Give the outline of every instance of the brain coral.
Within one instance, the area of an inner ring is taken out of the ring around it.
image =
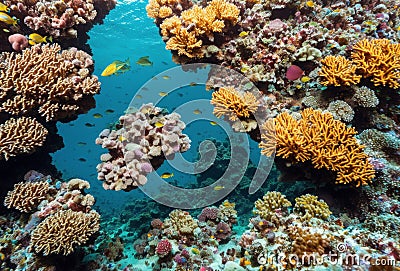
[[[31,238],[31,250],[37,253],[41,253],[45,255],[53,254],[68,255],[73,252],[76,246],[83,245],[99,230],[99,226],[100,216],[97,212],[93,210],[88,213],[79,212],[75,212],[71,210],[67,210],[65,211],[60,211],[53,215],[48,217],[37,226],[32,233]]]
[[[8,208],[14,208],[22,212],[28,213],[33,211],[39,205],[42,200],[46,199],[49,190],[49,186],[48,182],[42,181],[40,182],[29,182],[25,183],[21,182],[14,185],[14,189],[8,192],[6,197],[4,201],[4,205]]]
[[[46,139],[48,132],[46,128],[33,118],[22,117],[17,119],[13,118],[8,120],[3,124],[0,125],[0,160],[4,159],[7,160],[11,157],[16,156],[22,154],[28,154],[34,152],[36,148],[42,146]]]
[[[100,84],[96,76],[90,76],[93,63],[91,57],[86,53],[73,48],[66,50],[62,50],[58,44],[47,45],[35,45],[28,49],[23,50],[22,54],[3,52],[0,56],[3,60],[0,65],[0,112],[6,112],[12,115],[41,115],[48,121],[57,120],[72,116],[87,109],[89,98],[100,91]]]
[[[364,146],[359,144],[354,136],[357,133],[354,128],[348,127],[343,123],[333,118],[332,114],[323,112],[309,108],[302,111],[300,120],[297,120],[292,116],[285,112],[280,114],[274,119],[269,119],[263,126],[262,142],[259,144],[262,154],[269,156],[273,153],[276,146],[276,155],[295,163],[310,160],[316,169],[325,168],[337,172],[336,182],[346,184],[352,183],[358,186],[368,184],[374,177],[375,172],[372,165],[368,162],[368,156],[363,152]]]

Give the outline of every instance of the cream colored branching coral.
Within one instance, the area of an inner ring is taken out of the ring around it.
[[[354,128],[348,127],[343,123],[334,119],[330,113],[323,113],[319,110],[309,108],[302,111],[300,120],[297,120],[286,112],[280,114],[274,119],[269,119],[262,127],[262,141],[259,145],[262,155],[271,156],[274,152],[276,146],[276,155],[289,160],[294,163],[310,160],[314,167],[318,169],[324,168],[336,172],[336,183],[346,184],[365,185],[371,182],[375,175],[373,167],[368,160],[368,156],[363,152],[364,146],[359,144],[354,136],[357,133]]]
[[[302,221],[308,221],[312,218],[315,218],[326,219],[332,214],[330,210],[329,211],[329,206],[322,200],[318,200],[318,197],[313,195],[307,194],[296,198],[295,201],[296,202],[294,207],[293,212],[298,214],[301,216],[300,219]]]
[[[332,56],[330,55],[321,60],[321,62],[323,65],[320,71],[319,70],[320,82],[321,84],[327,86],[348,86],[356,84],[360,82],[361,76],[356,74],[356,65],[354,65],[348,60],[342,56]]]
[[[46,128],[33,118],[22,117],[16,119],[12,118],[8,120],[3,124],[0,125],[0,160],[4,159],[7,160],[12,157],[22,154],[29,154],[35,151],[36,148],[42,146],[46,139],[48,132]]]
[[[254,214],[258,215],[262,218],[271,221],[275,221],[276,219],[275,218],[277,214],[277,210],[281,211],[285,211],[286,209],[292,205],[290,201],[286,199],[286,196],[281,194],[280,192],[273,191],[269,191],[264,195],[262,199],[258,199],[255,203],[255,208],[253,212]]]
[[[198,226],[198,224],[188,212],[180,210],[174,210],[169,214],[169,218],[165,219],[163,226],[165,232],[169,233],[171,234],[171,238],[175,237],[175,238],[182,234],[187,235],[193,235],[194,231]]]
[[[87,213],[79,212],[75,212],[71,210],[67,210],[65,211],[59,211],[53,215],[48,217],[37,226],[32,233],[31,238],[31,250],[37,253],[40,253],[44,255],[55,254],[64,255],[68,255],[73,252],[76,247],[84,244],[99,230],[100,216],[97,212],[93,210]]]
[[[6,198],[5,196],[4,205],[8,208],[14,208],[22,212],[29,213],[36,209],[42,200],[46,199],[49,189],[49,183],[42,181],[40,182],[25,182],[27,183],[22,182],[15,184],[13,190],[8,192]]]
[[[241,93],[232,87],[222,87],[217,91],[213,92],[212,97],[211,104],[215,105],[213,112],[217,117],[225,116],[231,121],[237,120],[241,118],[248,118],[257,110],[259,103],[255,95],[250,92]]]
[[[389,39],[378,39],[370,40],[364,39],[359,41],[353,46],[351,55],[353,63],[355,63],[357,67],[357,71],[365,77],[367,78],[371,77],[371,81],[377,86],[381,85],[390,87],[396,89],[400,86],[400,44],[391,43]]]
[[[22,54],[12,53],[2,53],[1,58],[6,59],[0,66],[0,112],[6,112],[12,115],[35,115],[39,114],[49,121],[62,119],[76,114],[85,109],[85,99],[99,92],[100,88],[100,84],[96,76],[91,76],[91,71],[93,64],[91,57],[87,54],[74,48],[67,50],[62,50],[58,44],[44,45],[39,44],[23,51]]]

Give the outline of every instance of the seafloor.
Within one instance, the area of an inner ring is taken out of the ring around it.
[[[96,270],[112,271],[155,270],[201,271],[350,270],[380,271],[400,270],[400,4],[392,0],[307,1],[303,0],[152,0],[148,2],[104,0],[1,0],[0,5],[0,196],[0,269],[5,271]]]

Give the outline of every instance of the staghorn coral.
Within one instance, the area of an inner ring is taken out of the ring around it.
[[[76,246],[83,245],[99,230],[100,216],[97,212],[93,210],[87,213],[79,212],[75,212],[71,210],[64,211],[59,211],[53,215],[48,217],[37,226],[32,233],[31,238],[31,250],[37,253],[40,253],[46,256],[50,254],[69,255],[73,252]]]
[[[255,95],[250,92],[241,93],[232,87],[221,87],[219,90],[212,93],[212,98],[211,102],[215,107],[213,113],[219,118],[223,116],[227,118],[231,121],[235,121],[239,119],[250,118],[252,114],[256,111],[259,104]]]
[[[173,231],[171,237],[177,238],[181,235],[193,235],[194,231],[198,226],[197,223],[189,213],[185,211],[179,210],[178,209],[173,211],[169,214],[169,218],[165,219],[163,226],[164,231]]]
[[[102,131],[95,143],[110,151],[100,156],[102,163],[97,165],[98,179],[103,181],[103,187],[106,189],[130,191],[147,182],[146,175],[154,170],[153,165],[156,169],[162,164],[165,159],[172,159],[175,153],[187,151],[190,147],[190,139],[181,131],[185,128],[185,124],[180,120],[180,115],[175,113],[168,114],[160,108],[156,107],[151,104],[145,104],[134,113],[128,113],[120,118],[120,129],[111,131],[107,129]],[[162,127],[157,126],[162,122]]]
[[[93,65],[91,57],[86,53],[75,48],[64,50],[57,44],[47,45],[35,45],[28,49],[23,50],[22,54],[10,53],[3,53],[4,62],[0,67],[0,112],[6,112],[12,115],[34,115],[38,114],[44,117],[48,121],[58,120],[73,116],[79,112],[87,109],[85,103],[86,99],[99,92],[100,88],[100,84],[96,76],[89,75]]]
[[[322,65],[320,72],[319,70],[320,82],[321,84],[327,86],[349,86],[354,84],[358,84],[360,82],[361,76],[356,74],[356,68],[358,68],[343,56],[333,56],[330,55],[321,60]]]
[[[8,208],[14,208],[22,212],[29,213],[36,209],[42,200],[46,199],[49,189],[49,183],[45,181],[38,182],[21,182],[14,185],[14,189],[8,192],[6,198],[5,196],[4,205]]]
[[[331,113],[323,113],[319,110],[309,108],[302,111],[300,120],[297,120],[286,112],[280,114],[274,119],[267,120],[263,126],[262,141],[259,145],[262,154],[269,156],[273,154],[276,146],[276,155],[294,162],[303,162],[310,160],[314,167],[318,169],[324,168],[336,172],[336,183],[362,185],[368,184],[375,176],[373,166],[369,163],[367,155],[363,152],[364,146],[359,145],[355,137],[356,132],[354,128],[346,127],[344,123],[334,119]]]
[[[353,63],[355,63],[357,68],[357,72],[363,75],[363,77],[370,78],[376,87],[380,85],[396,89],[400,86],[400,44],[396,43],[397,44],[392,43],[387,39],[376,39],[370,40],[364,39],[359,41],[353,46],[351,55]]]
[[[329,206],[322,200],[318,200],[318,197],[313,195],[307,194],[296,198],[295,201],[296,202],[294,207],[293,212],[298,214],[301,216],[300,219],[302,221],[308,221],[312,218],[317,218],[325,220],[330,216],[332,212],[329,210]]]
[[[285,195],[283,195],[279,192],[273,191],[269,191],[264,195],[262,199],[258,199],[255,203],[255,210],[252,212],[257,215],[258,215],[262,218],[267,220],[273,222],[276,220],[275,218],[277,214],[277,210],[281,211],[285,211],[286,209],[292,205],[289,200],[287,200]]]
[[[22,154],[29,154],[35,151],[36,148],[42,146],[46,139],[48,132],[46,128],[33,118],[22,117],[20,118],[12,118],[8,120],[3,124],[0,125],[0,160],[4,159],[7,160],[15,156]]]

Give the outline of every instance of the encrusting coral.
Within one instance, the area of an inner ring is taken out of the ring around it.
[[[8,120],[3,124],[0,124],[0,160],[4,159],[7,160],[15,156],[22,154],[29,154],[35,151],[37,147],[42,146],[46,139],[48,132],[46,128],[33,118],[23,117],[19,118],[12,118]]]
[[[67,255],[71,254],[77,246],[83,245],[99,230],[100,222],[100,216],[97,212],[93,210],[87,213],[79,212],[75,212],[71,210],[59,211],[53,215],[48,217],[38,225],[32,233],[31,238],[31,249],[37,253],[41,253],[44,255],[54,254]]]
[[[296,202],[294,207],[293,212],[298,214],[301,215],[300,221],[308,221],[312,218],[317,218],[325,220],[326,219],[330,216],[332,212],[329,210],[329,206],[322,200],[318,200],[318,197],[313,195],[307,194],[296,198],[295,201]]]
[[[0,111],[8,113],[12,115],[41,115],[48,121],[58,120],[73,116],[87,109],[85,99],[99,92],[100,88],[100,84],[96,76],[90,75],[93,64],[91,57],[86,53],[75,48],[64,50],[57,44],[47,45],[35,45],[30,48],[23,50],[22,54],[10,53],[3,53],[0,56],[4,61],[0,66]]]
[[[387,39],[376,39],[370,40],[364,39],[359,41],[353,46],[351,55],[352,59],[352,62],[356,64],[357,71],[367,78],[371,77],[371,81],[377,86],[381,85],[390,87],[396,89],[400,86],[400,44],[391,43],[391,41]]]
[[[320,72],[319,70],[320,82],[321,84],[327,86],[348,86],[359,83],[362,76],[356,74],[356,70],[357,66],[353,64],[343,56],[333,56],[330,55],[321,60],[322,65]]]
[[[4,205],[8,208],[14,208],[22,212],[28,213],[35,210],[39,204],[42,200],[46,199],[49,189],[49,183],[45,181],[41,181],[39,182],[25,182],[27,183],[22,182],[15,184],[13,190],[8,192],[6,197],[4,201]]]
[[[324,168],[336,172],[336,183],[346,184],[365,185],[371,182],[374,177],[375,172],[372,165],[368,162],[368,156],[363,152],[364,146],[358,144],[357,139],[353,136],[357,133],[354,128],[348,127],[343,123],[334,119],[331,113],[323,113],[319,110],[309,108],[302,111],[300,120],[297,120],[286,112],[280,114],[274,119],[267,120],[262,127],[263,132],[261,136],[262,141],[259,145],[261,149],[261,153],[267,156],[271,156],[275,151],[276,146],[276,155],[295,163],[310,160],[314,167],[318,169]]]

